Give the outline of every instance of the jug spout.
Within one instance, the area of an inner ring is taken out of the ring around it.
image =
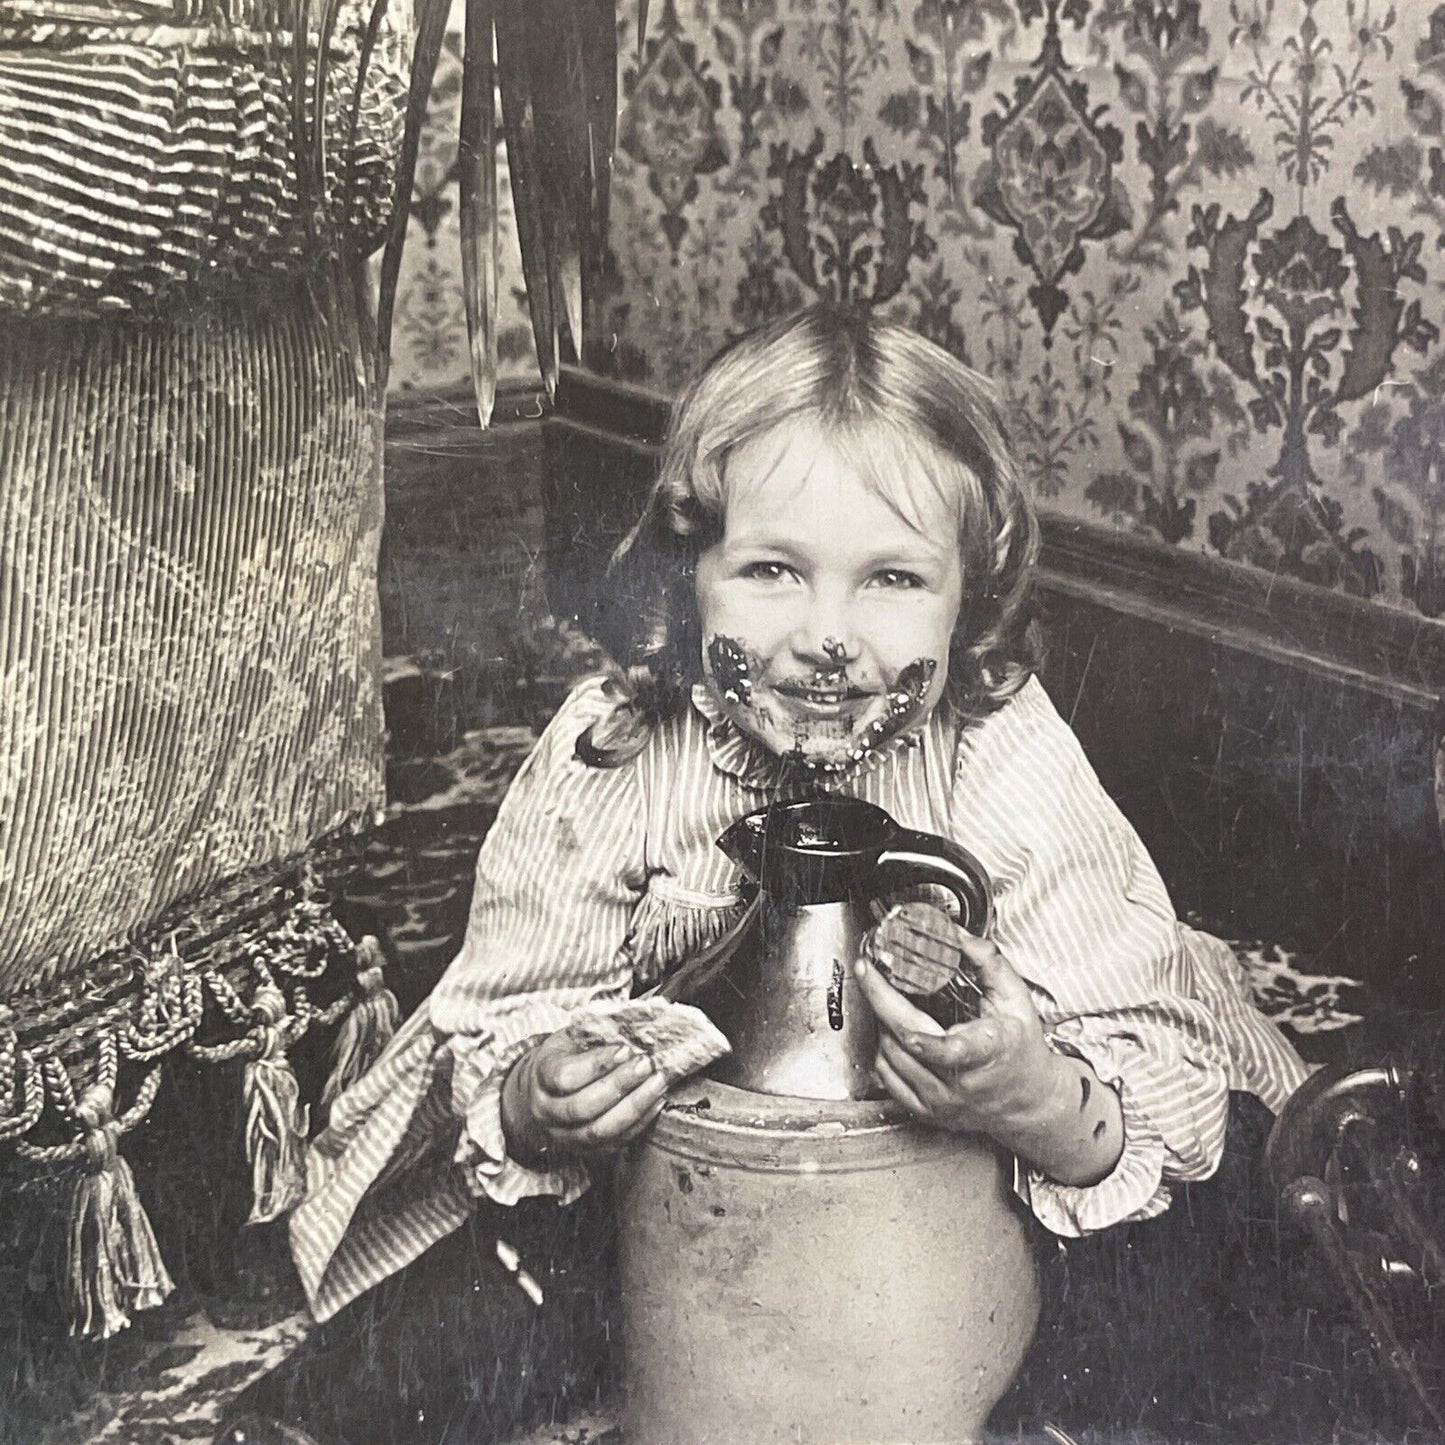
[[[801,906],[846,900],[857,892],[886,844],[899,829],[886,812],[862,800],[846,797],[821,797],[774,804],[736,820],[716,841],[718,846],[779,906]]]
[[[725,830],[716,840],[716,844],[730,860],[739,865],[753,882],[761,882],[764,830],[759,814],[750,814],[739,819]]]

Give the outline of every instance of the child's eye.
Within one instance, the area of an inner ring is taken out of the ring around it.
[[[777,561],[758,561],[747,564],[742,570],[742,575],[748,579],[764,581],[781,581],[792,573],[787,564]]]
[[[883,569],[875,575],[875,582],[884,588],[899,589],[919,589],[926,585],[921,577],[914,573],[900,569]]]

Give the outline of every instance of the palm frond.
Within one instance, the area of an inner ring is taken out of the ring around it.
[[[310,26],[311,0],[295,0],[292,18],[292,38],[289,106],[290,114],[293,163],[296,173],[298,212],[309,221],[319,196],[319,182],[312,169],[314,159],[311,147],[307,106],[308,70],[308,39]]]
[[[583,259],[583,322],[586,344],[594,340],[598,322],[598,294],[605,264],[610,208],[610,182],[618,128],[617,59],[617,0],[577,0],[576,11],[582,60],[587,116],[585,157],[589,184],[585,212]]]
[[[527,295],[539,367],[548,396],[555,394],[559,367],[557,323],[553,284],[554,274],[543,216],[543,201],[537,162],[537,140],[531,81],[532,68],[529,18],[524,11],[525,0],[497,0],[495,23],[502,110],[514,206]]]
[[[417,29],[402,146],[397,165],[396,197],[381,265],[377,320],[381,382],[384,387],[389,364],[390,342],[396,291],[409,214],[422,126],[444,36],[450,0],[417,0]]]
[[[347,120],[345,174],[343,184],[343,202],[340,213],[342,225],[349,228],[356,197],[356,171],[357,147],[365,85],[369,74],[371,61],[390,0],[373,0],[360,44],[356,78]]]
[[[537,135],[536,160],[550,268],[554,279],[554,298],[561,298],[576,359],[582,354],[582,241],[590,184],[585,146],[588,118],[581,39],[572,0],[531,0],[532,47],[530,52],[533,107]]]
[[[464,297],[469,339],[470,370],[482,429],[489,425],[495,403],[497,376],[497,298],[498,199],[495,122],[494,0],[467,0],[459,146],[460,216]]]
[[[324,213],[326,202],[327,168],[326,105],[330,83],[331,52],[342,0],[322,0],[318,29],[314,80],[312,87],[309,144],[311,160],[310,169],[317,188],[316,211]]]

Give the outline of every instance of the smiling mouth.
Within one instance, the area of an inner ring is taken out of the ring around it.
[[[823,710],[835,709],[854,703],[871,699],[875,694],[853,686],[825,687],[783,681],[773,684],[772,690],[777,694],[806,706]]]

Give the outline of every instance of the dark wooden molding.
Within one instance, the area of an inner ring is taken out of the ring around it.
[[[451,454],[476,449],[495,450],[513,445],[526,430],[534,431],[551,408],[540,384],[513,380],[500,383],[491,426],[484,432],[479,426],[475,398],[470,385],[391,393],[387,400],[385,428],[387,445],[414,449],[436,448]]]
[[[1046,511],[1042,516],[1044,543],[1039,583],[1042,590],[1147,619],[1168,628],[1420,702],[1445,695],[1445,623],[1108,526]],[[564,366],[554,408],[544,425],[586,447],[587,442],[633,458],[636,466],[657,453],[665,433],[670,401],[663,394]],[[574,478],[573,485],[585,490],[585,479]]]
[[[669,398],[663,394],[634,384],[602,377],[574,366],[563,366],[560,373],[555,406],[555,416],[559,422],[576,424],[593,429],[617,440],[645,450],[658,449],[665,436],[671,404]]]
[[[1445,691],[1445,623],[1237,563],[1058,514],[1044,514],[1041,586],[1151,614],[1157,620],[1266,651],[1284,661],[1372,680],[1380,685],[1439,695]]]

